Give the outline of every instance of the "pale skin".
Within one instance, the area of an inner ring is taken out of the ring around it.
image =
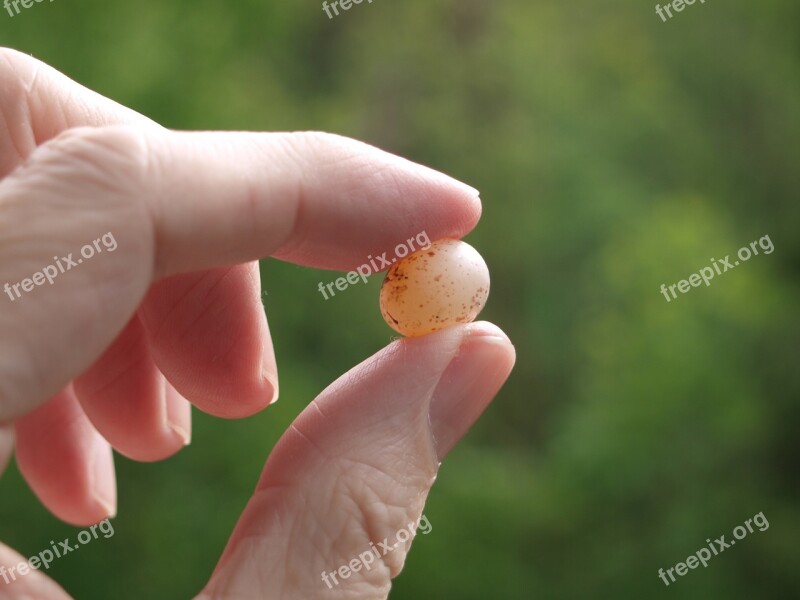
[[[264,409],[278,397],[278,369],[260,293],[258,258],[272,257],[306,266],[351,271],[371,256],[425,230],[432,239],[463,237],[477,224],[481,209],[477,191],[446,176],[350,139],[319,133],[184,133],[169,131],[146,118],[88,90],[27,55],[0,48],[0,285],[19,282],[111,231],[118,245],[12,301],[5,293],[0,300],[0,471],[13,452],[23,476],[42,503],[58,518],[83,528],[116,513],[116,486],[112,450],[141,461],[162,460],[179,451],[191,438],[191,406],[221,418],[243,418]],[[398,340],[350,370],[310,402],[272,450],[256,488],[205,588],[195,598],[371,600],[388,597],[391,581],[401,570],[410,542],[329,589],[321,578],[419,518],[440,463],[493,399],[514,365],[515,353],[510,341],[498,327],[481,321],[414,339]],[[0,598],[70,598],[43,573],[35,571],[9,585],[0,580]],[[0,565],[11,567],[24,559],[0,543]],[[309,289],[307,303],[319,302],[317,290]]]

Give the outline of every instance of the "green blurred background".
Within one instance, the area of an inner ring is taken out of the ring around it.
[[[800,223],[800,5],[794,0],[697,2],[664,24],[649,1],[373,0],[329,20],[318,1],[61,0],[37,4],[13,18],[0,12],[0,43],[32,54],[86,85],[175,129],[322,130],[356,137],[449,173],[482,190],[484,218],[468,240],[480,249],[492,269],[492,295],[483,316],[505,328],[518,348],[517,369],[483,419],[446,461],[425,510],[434,531],[418,539],[391,596],[392,600],[572,598],[800,598],[800,370],[797,366]],[[315,286],[335,275],[268,260],[261,269],[281,375],[281,402],[255,418],[231,423],[196,414],[193,445],[165,463],[144,465],[117,458],[120,498],[115,537],[93,543],[53,564],[50,574],[78,599],[187,599],[204,585],[274,443],[296,415],[333,379],[390,341],[377,306],[378,277],[324,302]],[[12,465],[2,480],[0,539],[28,556],[79,530],[60,524],[39,505]],[[762,510],[771,525],[666,588],[657,574]],[[768,234],[776,249],[667,304],[659,289]]]

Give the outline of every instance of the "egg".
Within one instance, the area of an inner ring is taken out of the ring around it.
[[[380,306],[383,317],[389,326],[397,332],[408,337],[420,336],[462,323],[472,322],[484,307],[489,295],[490,279],[487,265],[475,248],[463,241],[454,239],[442,239],[402,259],[391,266],[386,275],[380,291]]]

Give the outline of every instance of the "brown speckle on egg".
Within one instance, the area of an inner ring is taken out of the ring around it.
[[[461,323],[471,322],[475,319],[487,301],[489,292],[489,274],[487,266],[478,252],[467,243],[453,239],[444,239],[433,243],[431,247],[417,252],[394,264],[388,271],[380,292],[381,311],[387,323],[397,332],[410,337],[423,335]]]

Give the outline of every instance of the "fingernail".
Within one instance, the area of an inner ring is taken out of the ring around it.
[[[177,435],[182,439],[184,447],[190,445],[191,441],[191,433],[183,427],[169,421],[168,420],[167,424],[170,429]]]
[[[112,518],[116,517],[116,509],[115,504],[111,502],[99,495],[94,494],[93,499],[103,508],[103,515],[107,518]]]
[[[480,194],[479,190],[456,178],[448,174],[444,174],[440,172],[428,170],[428,173],[432,175],[434,179],[445,182],[451,189],[454,187],[458,188],[468,195],[474,198],[479,198]]]
[[[182,441],[184,446],[190,445],[192,436],[191,431],[191,405],[177,393],[177,391],[165,382],[166,423],[168,428],[176,434]]]
[[[465,434],[489,404],[507,378],[515,362],[515,351],[509,340],[501,330],[493,325],[481,322],[472,324],[463,338],[456,356],[447,367],[434,392],[429,411],[431,425],[439,461],[443,458]]]
[[[13,452],[14,442],[14,431],[12,426],[0,424],[0,475],[2,475],[9,460]]]
[[[262,373],[262,377],[267,383],[271,389],[271,399],[269,403],[270,405],[276,403],[279,398],[279,387],[277,377],[270,372],[265,369]]]
[[[464,184],[464,186],[470,193],[474,198],[480,198],[480,191],[477,189],[473,187],[466,184]]]
[[[98,434],[93,455],[91,493],[93,500],[102,507],[103,515],[110,518],[116,516],[116,482],[112,449]]]

